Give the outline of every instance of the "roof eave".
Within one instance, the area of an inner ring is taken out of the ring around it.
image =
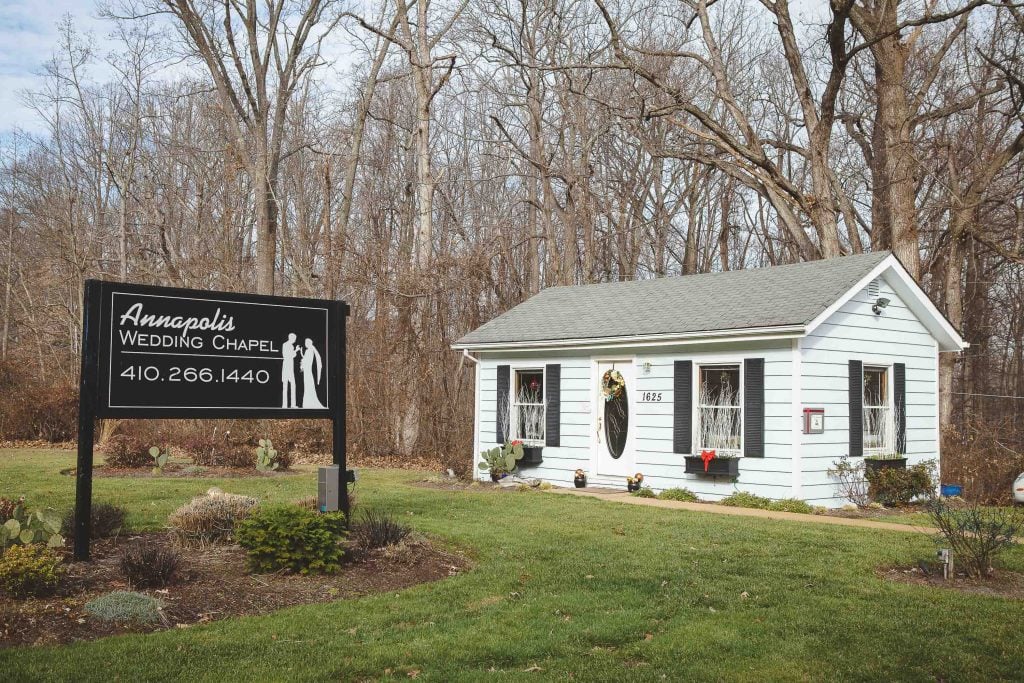
[[[853,297],[873,280],[888,273],[892,274],[893,278],[885,278],[926,327],[937,342],[941,351],[948,352],[959,352],[970,346],[941,312],[917,283],[895,255],[890,254],[848,290],[807,325],[807,333],[811,332],[826,321]]]
[[[587,338],[560,340],[541,340],[510,342],[455,342],[450,348],[459,351],[514,351],[529,350],[611,348],[634,346],[648,347],[687,344],[784,339],[804,336],[806,330],[804,325],[778,326],[684,333],[652,334],[611,337]]]

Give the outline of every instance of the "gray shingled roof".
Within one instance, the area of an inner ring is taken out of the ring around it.
[[[693,333],[808,324],[888,256],[889,251],[865,254],[764,268],[635,281],[548,288],[461,338],[454,346],[534,341],[547,341]]]

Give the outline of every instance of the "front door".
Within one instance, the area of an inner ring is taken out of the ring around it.
[[[598,361],[596,376],[597,385],[595,395],[594,437],[597,453],[596,473],[600,475],[630,476],[634,473],[633,432],[634,367],[631,361]]]

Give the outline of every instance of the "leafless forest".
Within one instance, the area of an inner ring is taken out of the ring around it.
[[[780,0],[394,0],[359,5],[335,0],[142,0],[100,6],[119,47],[109,55],[69,23],[28,100],[43,130],[4,138],[0,190],[3,273],[3,437],[69,439],[78,361],[82,281],[95,277],[181,286],[337,298],[350,301],[350,442],[363,454],[444,454],[465,468],[471,433],[472,372],[448,346],[455,338],[544,287],[753,267],[891,248],[973,346],[962,358],[944,357],[941,380],[951,462],[984,436],[986,457],[1021,458],[1024,434],[1024,7],[1010,0],[833,0],[829,3]]]

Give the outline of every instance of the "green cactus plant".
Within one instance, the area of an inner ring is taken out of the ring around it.
[[[169,457],[169,450],[165,450],[162,454],[158,447],[154,446],[149,449],[149,453],[154,462],[153,474],[162,474],[164,465],[166,464]]]
[[[522,459],[524,453],[521,441],[507,442],[501,446],[486,450],[481,453],[482,460],[478,466],[480,470],[488,471],[493,475],[511,474],[515,471],[517,462]]]
[[[270,471],[277,470],[281,464],[277,461],[278,451],[274,449],[271,439],[259,439],[259,446],[256,450],[257,461],[256,466],[259,471]]]
[[[17,544],[27,545],[38,543],[44,543],[49,547],[58,547],[64,545],[64,538],[60,533],[63,521],[61,515],[54,510],[49,508],[33,512],[28,510],[24,504],[19,504],[15,509],[12,517],[0,526],[0,549]]]

